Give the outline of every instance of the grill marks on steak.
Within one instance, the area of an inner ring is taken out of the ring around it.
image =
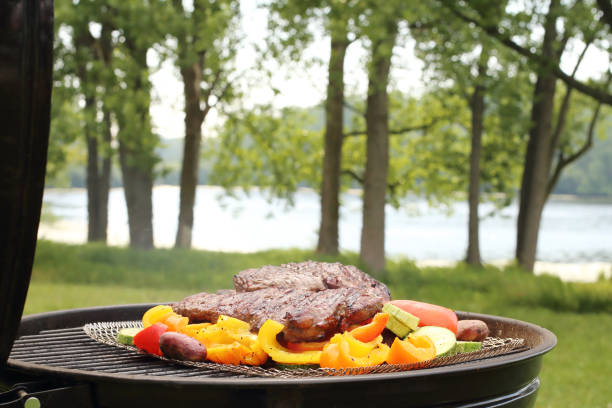
[[[205,292],[190,296],[173,306],[173,310],[177,313],[190,318],[190,322],[216,322],[220,315],[227,315],[250,323],[254,329],[258,329],[268,318],[283,322],[288,306],[313,293],[309,291],[287,289],[281,290],[270,288],[255,292],[237,293],[233,291],[213,294]]]
[[[175,312],[189,317],[191,322],[216,321],[219,315],[227,315],[249,322],[254,330],[258,330],[268,318],[285,324],[284,336],[287,341],[295,342],[324,340],[354,324],[361,323],[380,311],[384,303],[390,299],[389,292],[385,285],[375,280],[354,267],[309,261],[299,264],[289,264],[278,267],[270,266],[243,271],[234,277],[236,291],[226,290],[220,291],[215,294],[203,293],[190,296],[173,306]]]
[[[368,290],[390,300],[390,292],[386,286],[352,265],[344,265],[340,263],[330,263],[310,261],[299,263],[291,263],[278,266],[267,265],[260,268],[247,269],[234,276],[233,281],[237,292],[249,292],[271,287],[280,288],[298,288],[318,291],[341,288],[356,288]]]

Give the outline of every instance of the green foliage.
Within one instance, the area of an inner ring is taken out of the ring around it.
[[[337,256],[322,256],[306,250],[271,250],[248,254],[174,249],[160,249],[145,251],[92,244],[79,246],[40,241],[37,250],[32,280],[41,283],[62,282],[73,285],[115,286],[119,284],[131,288],[155,288],[192,291],[205,290],[213,291],[218,289],[232,287],[232,277],[237,271],[260,265],[302,261],[310,259],[359,265],[362,269],[356,254],[348,253]],[[576,313],[612,313],[612,280],[603,280],[593,283],[570,283],[548,275],[534,276],[511,266],[504,269],[487,266],[485,270],[472,268],[462,263],[453,268],[419,268],[410,260],[387,261],[385,280],[395,299],[410,298],[442,304],[457,310],[469,310],[475,312],[488,313],[502,306],[529,307]]]
[[[67,169],[69,165],[76,162],[80,164],[83,160],[83,143],[79,144],[75,143],[81,135],[84,120],[82,112],[76,110],[76,104],[74,95],[72,91],[60,85],[56,84],[52,95],[51,114],[51,121],[48,152],[47,159],[46,184],[65,185],[68,183],[67,176]]]
[[[292,196],[301,185],[315,188],[319,185],[321,176],[318,170],[322,157],[322,135],[320,131],[308,130],[312,120],[305,111],[294,109],[284,109],[278,114],[274,114],[268,107],[260,107],[252,110],[240,112],[229,117],[220,132],[218,139],[210,143],[206,156],[214,161],[209,183],[224,186],[230,194],[233,187],[242,187],[247,194],[250,187],[257,186],[268,189],[271,198],[276,197],[286,200],[292,205]]]
[[[220,101],[226,103],[239,95],[234,87],[235,71],[234,60],[242,39],[239,29],[240,3],[236,0],[196,0],[187,8],[182,1],[176,0],[168,3],[164,19],[164,33],[174,40],[165,42],[160,50],[163,56],[172,59],[180,70],[189,70],[197,63],[200,68],[198,73],[204,108],[206,112]]]
[[[387,281],[395,298],[411,298],[444,304],[455,309],[475,311],[486,313],[502,305],[543,308],[555,311],[562,311],[576,313],[612,313],[612,282],[604,280],[593,283],[581,283],[563,282],[559,278],[548,275],[537,276],[529,275],[515,267],[500,269],[488,265],[484,270],[474,269],[460,263],[451,270],[447,268],[419,268],[409,261],[402,261],[397,264],[388,263]],[[461,299],[458,304],[448,300],[454,293],[456,298]]]
[[[462,190],[467,180],[463,176],[467,171],[468,157],[465,151],[467,134],[465,130],[467,115],[466,109],[458,97],[449,93],[427,93],[417,98],[404,95],[396,91],[389,95],[390,158],[388,180],[388,201],[397,208],[401,204],[401,199],[410,194],[426,197],[432,203],[446,203],[450,201],[455,192]],[[358,180],[363,173],[365,166],[365,135],[360,133],[345,139],[343,154],[343,167]],[[364,116],[354,115],[352,125],[353,129],[365,129]]]
[[[163,19],[165,2],[153,0],[121,1],[81,0],[77,1],[59,0],[56,4],[56,43],[55,47],[56,69],[55,91],[61,95],[66,94],[61,103],[55,101],[55,115],[65,134],[69,124],[73,133],[79,133],[97,139],[102,156],[112,155],[112,146],[101,137],[113,124],[117,124],[117,136],[130,152],[129,163],[151,171],[159,161],[154,152],[159,140],[152,130],[149,112],[151,84],[148,79],[150,71],[146,59],[147,51],[162,41],[164,36]],[[61,117],[70,110],[80,115],[80,124],[73,120],[68,124],[62,124],[72,116]],[[63,148],[52,138],[51,151]],[[104,122],[105,115],[111,118],[111,122]]]
[[[575,194],[597,196],[612,196],[612,137],[608,136],[606,139],[594,140],[594,148],[585,156],[567,167],[560,179],[555,192],[563,194]],[[598,126],[603,130],[609,130],[610,126],[605,122],[609,122],[609,117]]]
[[[417,55],[426,62],[427,66],[425,73],[434,89],[439,87],[439,92],[461,96],[463,101],[457,101],[457,109],[465,113],[458,123],[466,133],[460,143],[464,152],[457,152],[455,157],[465,163],[463,169],[455,174],[467,176],[469,167],[471,121],[470,106],[472,96],[476,87],[483,87],[485,98],[481,166],[481,183],[482,199],[492,200],[499,206],[509,205],[519,187],[525,134],[530,126],[528,104],[531,93],[531,85],[523,64],[508,50],[484,33],[465,24],[444,8],[436,8],[424,23],[425,29],[417,27],[412,31],[416,39]],[[498,25],[506,3],[476,1],[470,4],[487,24]],[[467,180],[464,176],[463,191],[467,190]]]

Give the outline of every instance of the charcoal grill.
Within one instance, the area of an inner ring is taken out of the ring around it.
[[[170,364],[146,355],[94,342],[81,328],[89,322],[137,320],[150,305],[128,305],[68,310],[21,317],[31,272],[41,207],[48,139],[52,65],[53,4],[51,0],[4,0],[0,5],[0,191],[0,407],[167,407],[236,406],[289,407],[312,406],[328,407],[384,405],[388,407],[533,407],[540,381],[538,377],[543,355],[555,345],[557,339],[551,332],[531,324],[501,317],[457,312],[461,318],[478,318],[487,322],[494,336],[524,339],[525,348],[504,355],[445,366],[411,371],[344,376],[273,378],[248,376],[240,373]]]

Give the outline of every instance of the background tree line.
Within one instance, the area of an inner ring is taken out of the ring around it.
[[[161,140],[151,126],[151,73],[165,61],[172,61],[183,84],[185,132],[180,167],[180,202],[176,247],[190,248],[195,197],[202,157],[206,160],[207,182],[228,188],[264,186],[270,195],[289,201],[299,186],[314,187],[321,195],[321,215],[317,251],[329,254],[337,254],[340,192],[351,186],[363,189],[363,219],[360,258],[373,273],[383,272],[385,261],[385,205],[401,206],[401,199],[411,193],[443,205],[466,196],[469,204],[466,262],[480,265],[478,203],[488,199],[500,206],[508,205],[516,196],[519,201],[515,258],[524,269],[533,271],[541,216],[548,197],[554,190],[589,193],[589,184],[604,185],[611,170],[604,148],[592,154],[593,160],[581,161],[598,136],[606,133],[612,96],[609,90],[609,63],[586,80],[576,76],[589,49],[610,55],[612,21],[606,1],[484,1],[428,0],[423,2],[352,0],[269,0],[259,5],[267,10],[269,35],[257,58],[262,61],[275,60],[279,64],[310,64],[303,52],[321,31],[327,40],[327,91],[321,109],[276,108],[270,104],[247,106],[237,80],[243,75],[235,57],[244,40],[239,28],[241,16],[239,0],[104,0],[56,1],[56,59],[50,161],[51,177],[81,153],[74,145],[85,146],[89,241],[106,241],[108,199],[113,163],[119,168],[128,211],[131,247],[152,248],[153,242],[151,194],[154,180],[164,177]],[[416,55],[426,66],[422,93],[396,88],[390,76],[398,47],[414,41]],[[367,91],[363,94],[345,90],[345,59],[358,42],[369,54],[361,67],[367,78]],[[213,109],[223,121],[213,138],[202,134],[202,126]],[[264,62],[256,66],[261,75],[272,75]],[[162,61],[151,61],[152,50]]]

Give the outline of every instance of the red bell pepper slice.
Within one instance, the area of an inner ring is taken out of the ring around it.
[[[441,306],[417,301],[411,300],[395,300],[390,302],[390,303],[411,314],[419,318],[418,326],[433,326],[444,327],[456,334],[457,332],[457,324],[458,318],[454,311]]]
[[[136,347],[147,352],[151,354],[155,354],[161,356],[163,355],[161,350],[159,346],[159,340],[162,334],[168,331],[168,327],[164,324],[160,323],[156,323],[137,333],[134,337],[133,342]]]

